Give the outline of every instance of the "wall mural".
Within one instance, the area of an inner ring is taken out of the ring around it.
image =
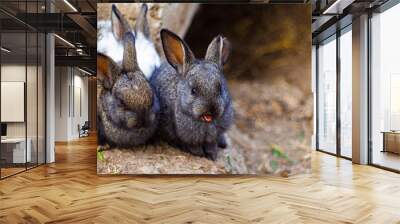
[[[225,5],[221,4],[137,3],[103,4],[98,4],[97,65],[97,125],[98,129],[97,168],[98,174],[275,174],[286,176],[309,171],[313,112],[313,99],[311,91],[311,7],[305,4],[235,4]]]

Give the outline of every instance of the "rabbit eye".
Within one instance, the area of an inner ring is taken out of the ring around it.
[[[197,93],[197,92],[196,88],[192,88],[191,91],[192,95],[196,95]]]

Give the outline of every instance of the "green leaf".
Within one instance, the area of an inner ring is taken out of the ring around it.
[[[275,144],[273,144],[272,147],[272,154],[274,157],[288,159],[288,157],[283,151],[280,146],[279,146]]]
[[[270,162],[270,166],[273,171],[275,172],[277,170],[278,166],[278,162],[274,160],[271,160]]]
[[[102,151],[97,151],[97,159],[101,161],[104,161],[105,160],[104,156],[104,152]]]
[[[282,152],[284,151],[280,148],[281,147],[275,144],[274,144],[270,146],[272,147],[272,150],[271,151],[272,155],[276,158],[281,158],[286,160],[290,165],[294,165],[295,163],[292,159],[291,160],[285,152]]]
[[[277,158],[282,157],[282,152],[275,148],[272,148],[272,155],[275,157],[279,157]]]

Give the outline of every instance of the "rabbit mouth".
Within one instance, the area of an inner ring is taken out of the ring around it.
[[[213,116],[209,114],[204,114],[200,117],[201,119],[201,120],[207,123],[211,123],[213,120]]]

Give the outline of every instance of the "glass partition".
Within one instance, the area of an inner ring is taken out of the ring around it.
[[[333,36],[319,45],[318,50],[318,98],[318,107],[317,111],[318,115],[318,134],[317,132],[318,149],[327,152],[336,154],[336,83],[336,36]]]
[[[45,74],[46,56],[45,47],[46,43],[45,34],[41,33],[38,33],[38,56],[37,73],[38,71],[37,78],[37,104],[38,102],[37,109],[37,161],[39,165],[45,163],[46,159],[46,154],[45,147],[46,149],[45,140],[45,105],[46,93],[45,89],[46,87],[45,80],[46,82]]]
[[[340,154],[345,157],[352,158],[352,38],[351,25],[342,31],[340,38],[340,145]]]
[[[371,128],[370,133],[372,141],[370,159],[372,164],[400,171],[400,76],[400,67],[399,58],[400,46],[399,42],[400,38],[400,31],[397,26],[400,20],[400,3],[387,10],[381,13],[373,15],[371,19],[371,54],[372,61],[371,82],[371,109],[370,114],[371,118]]]
[[[29,32],[27,35],[27,50],[28,54],[27,69],[27,96],[26,101],[27,107],[26,106],[27,115],[27,141],[28,143],[27,150],[30,151],[30,160],[27,164],[28,169],[29,168],[37,165],[38,149],[38,141],[37,137],[38,131],[38,106],[38,90],[37,86],[38,82],[38,65],[37,67],[38,59],[38,52],[37,45],[38,37],[37,33],[33,32]]]
[[[27,73],[26,58],[26,32],[14,32],[6,33],[2,32],[1,37],[2,54],[1,61],[1,118],[2,132],[1,147],[2,169],[1,173],[3,178],[4,177],[26,170],[26,162],[31,162],[31,152],[26,140],[27,129],[26,120],[26,93],[27,87],[26,83]]]
[[[38,13],[43,11],[44,1],[0,1],[0,9],[0,45],[1,49],[0,66],[0,88],[1,92],[0,103],[1,138],[0,151],[0,177],[1,179],[37,166],[45,162],[45,68],[45,35],[31,26],[23,22],[26,12],[31,13]]]

